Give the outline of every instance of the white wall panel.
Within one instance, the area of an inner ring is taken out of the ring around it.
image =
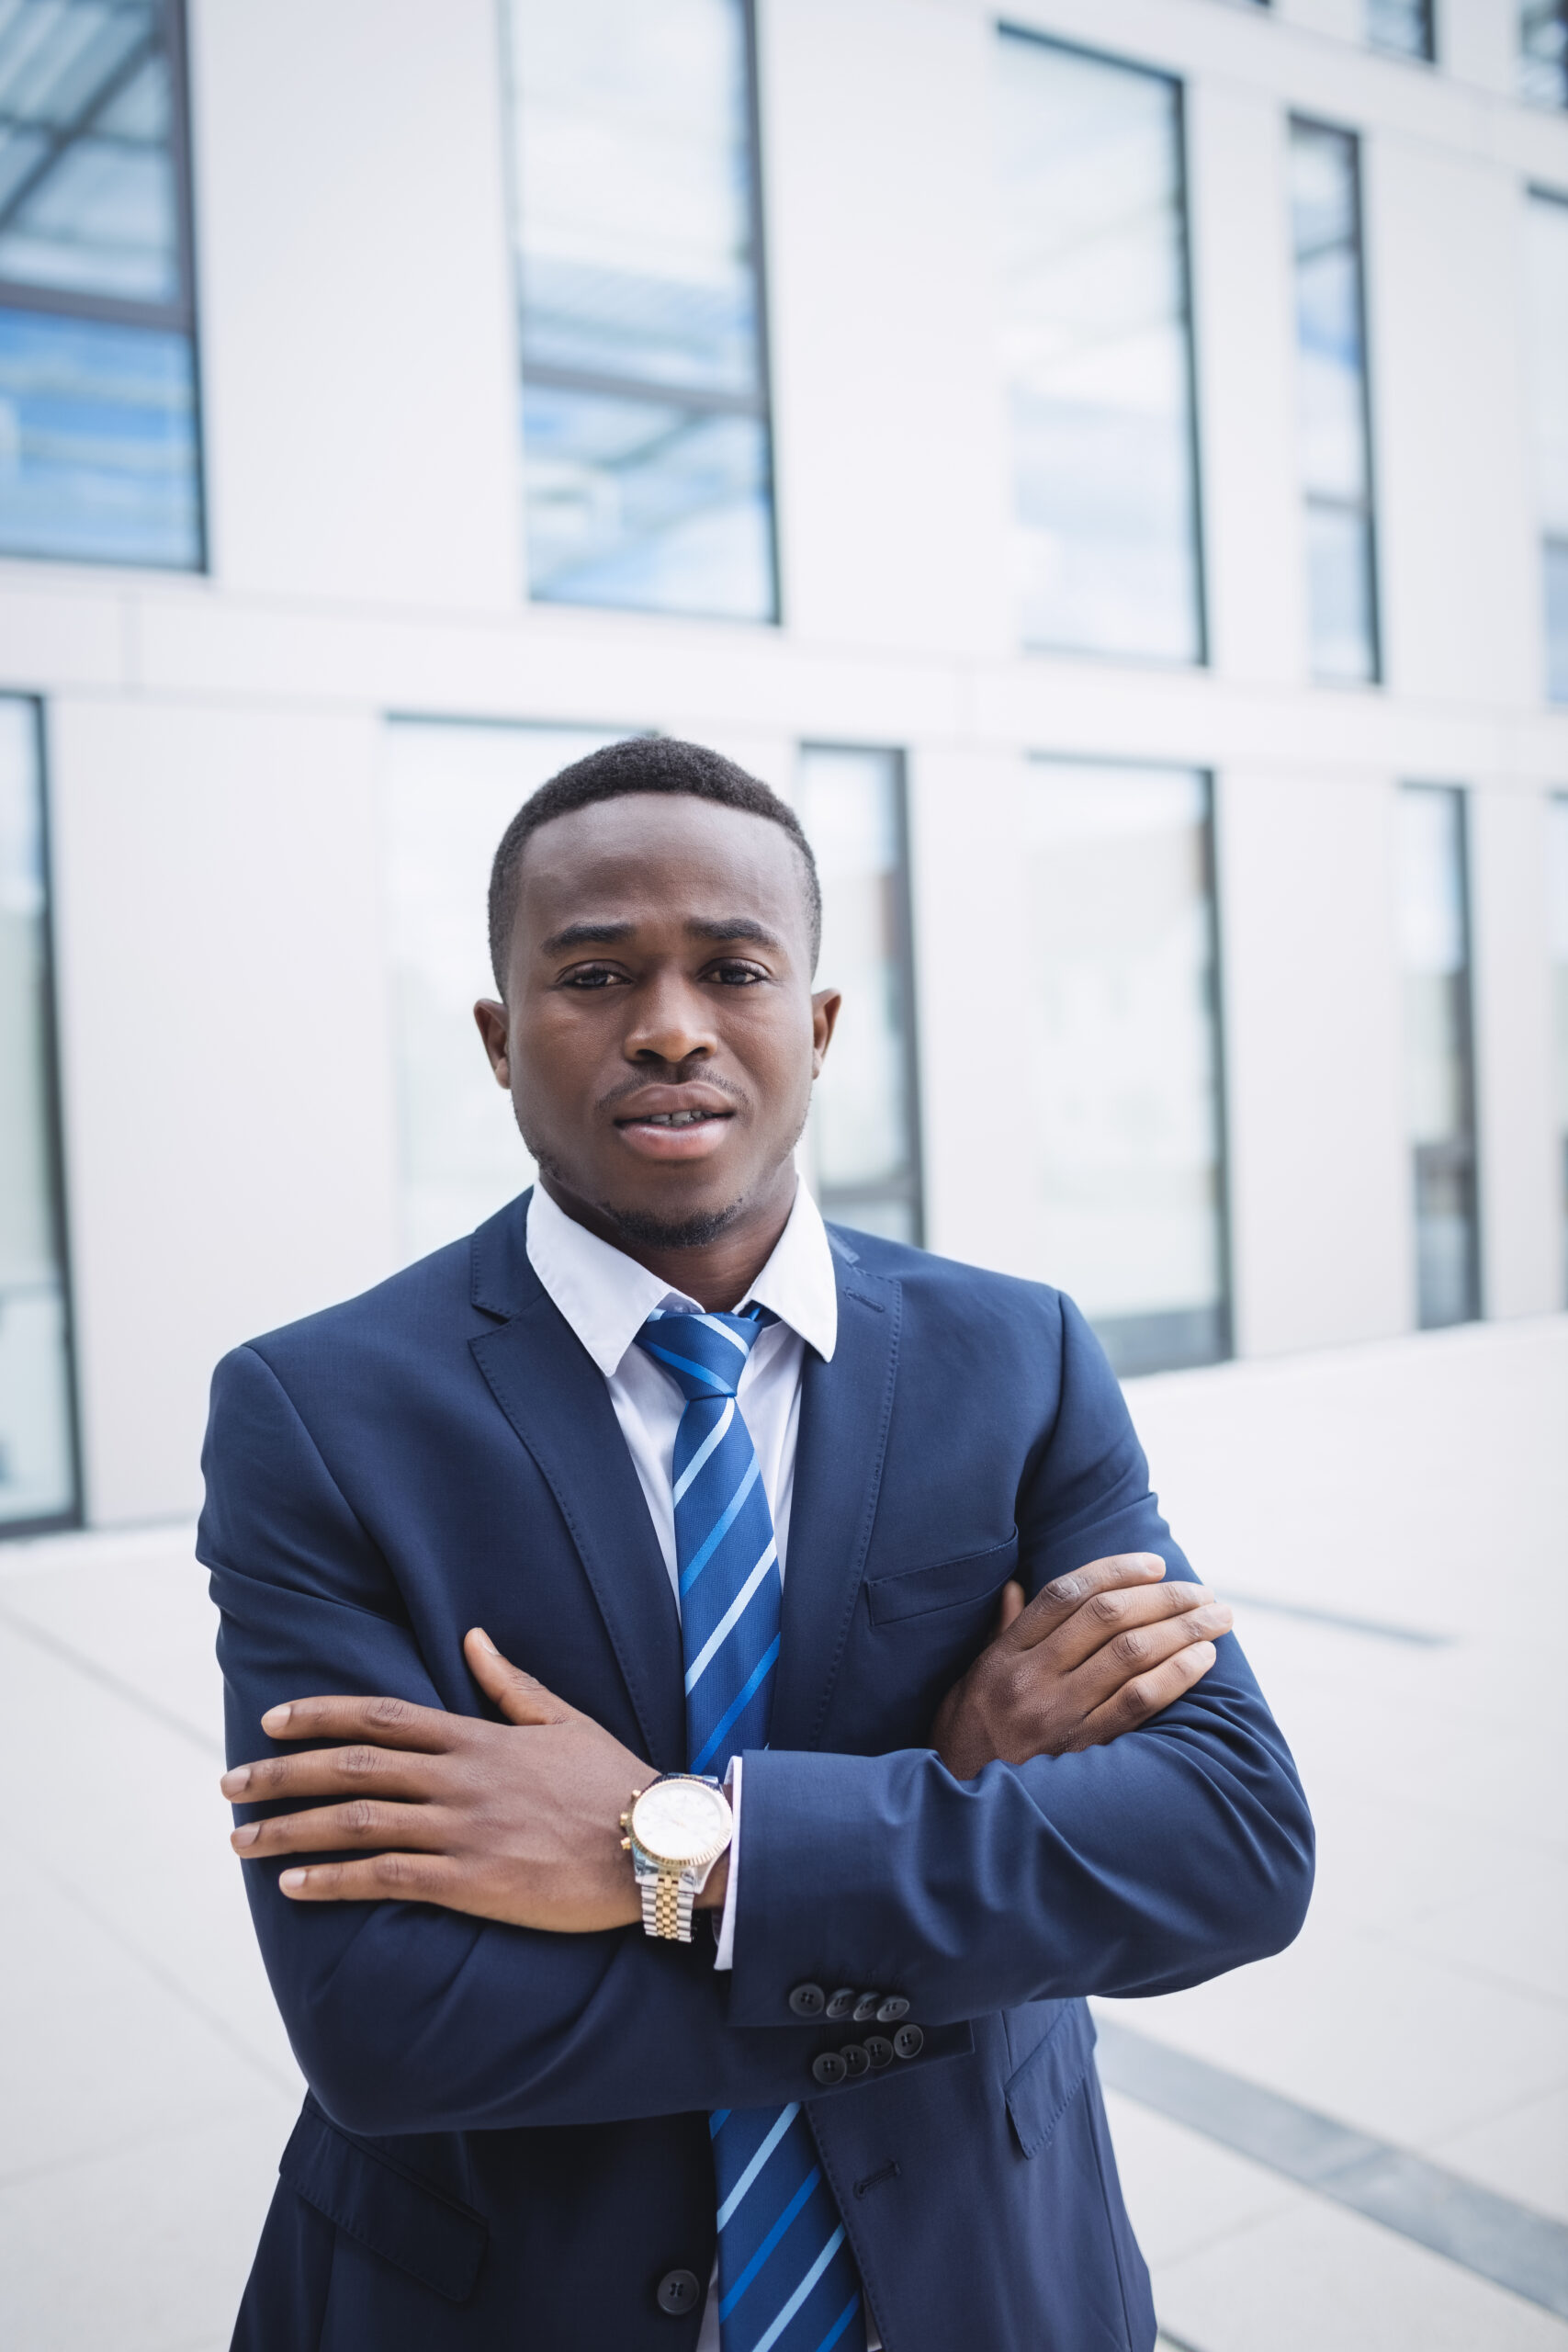
[[[1410,1173],[1404,1136],[1399,984],[1393,932],[1393,787],[1382,780],[1257,774],[1223,775],[1217,794],[1222,974],[1229,1117],[1232,1249],[1238,1352],[1253,1356],[1397,1333],[1414,1321]]]
[[[998,375],[989,117],[995,29],[985,20],[923,0],[766,0],[759,14],[764,166],[785,622],[806,639],[1004,652],[1012,641],[1005,523],[1010,489]]]
[[[372,794],[375,729],[369,720],[69,699],[52,706],[49,732],[68,1193],[90,1516],[100,1522],[175,1515],[195,1506],[208,1377],[218,1355],[239,1340],[365,1287],[393,1263],[393,1156]]]
[[[196,0],[192,51],[201,344],[213,570],[227,583],[297,596],[466,609],[514,602],[521,593],[516,405],[502,160],[497,14],[490,0]]]

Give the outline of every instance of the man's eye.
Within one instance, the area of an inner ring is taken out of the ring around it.
[[[746,986],[761,982],[766,976],[759,967],[737,961],[726,961],[713,967],[711,977],[727,986]]]
[[[562,984],[570,988],[581,989],[600,989],[613,983],[618,976],[612,968],[600,967],[579,967],[565,975]]]

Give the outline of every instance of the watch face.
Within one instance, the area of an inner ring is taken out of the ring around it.
[[[681,1863],[698,1863],[722,1849],[729,1828],[728,1810],[719,1792],[694,1779],[675,1778],[656,1783],[637,1799],[631,1812],[631,1830],[638,1845],[657,1860]]]

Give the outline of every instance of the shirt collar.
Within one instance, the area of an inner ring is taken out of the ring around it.
[[[656,1307],[696,1307],[698,1304],[570,1218],[537,1182],[529,1201],[526,1251],[538,1280],[603,1374],[608,1378],[617,1370],[643,1323]],[[830,1250],[819,1211],[805,1185],[798,1183],[791,1215],[773,1252],[736,1311],[754,1303],[767,1307],[828,1362],[833,1357],[837,1335],[837,1291]]]

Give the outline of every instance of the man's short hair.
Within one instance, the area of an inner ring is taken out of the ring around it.
[[[604,746],[563,769],[532,794],[508,825],[494,854],[489,890],[490,948],[496,984],[503,996],[524,851],[533,832],[556,818],[604,801],[641,794],[686,795],[770,820],[785,831],[799,854],[814,974],[821,943],[821,896],[815,858],[794,809],[769,787],[722,755],[703,746],[667,738],[634,737]]]

